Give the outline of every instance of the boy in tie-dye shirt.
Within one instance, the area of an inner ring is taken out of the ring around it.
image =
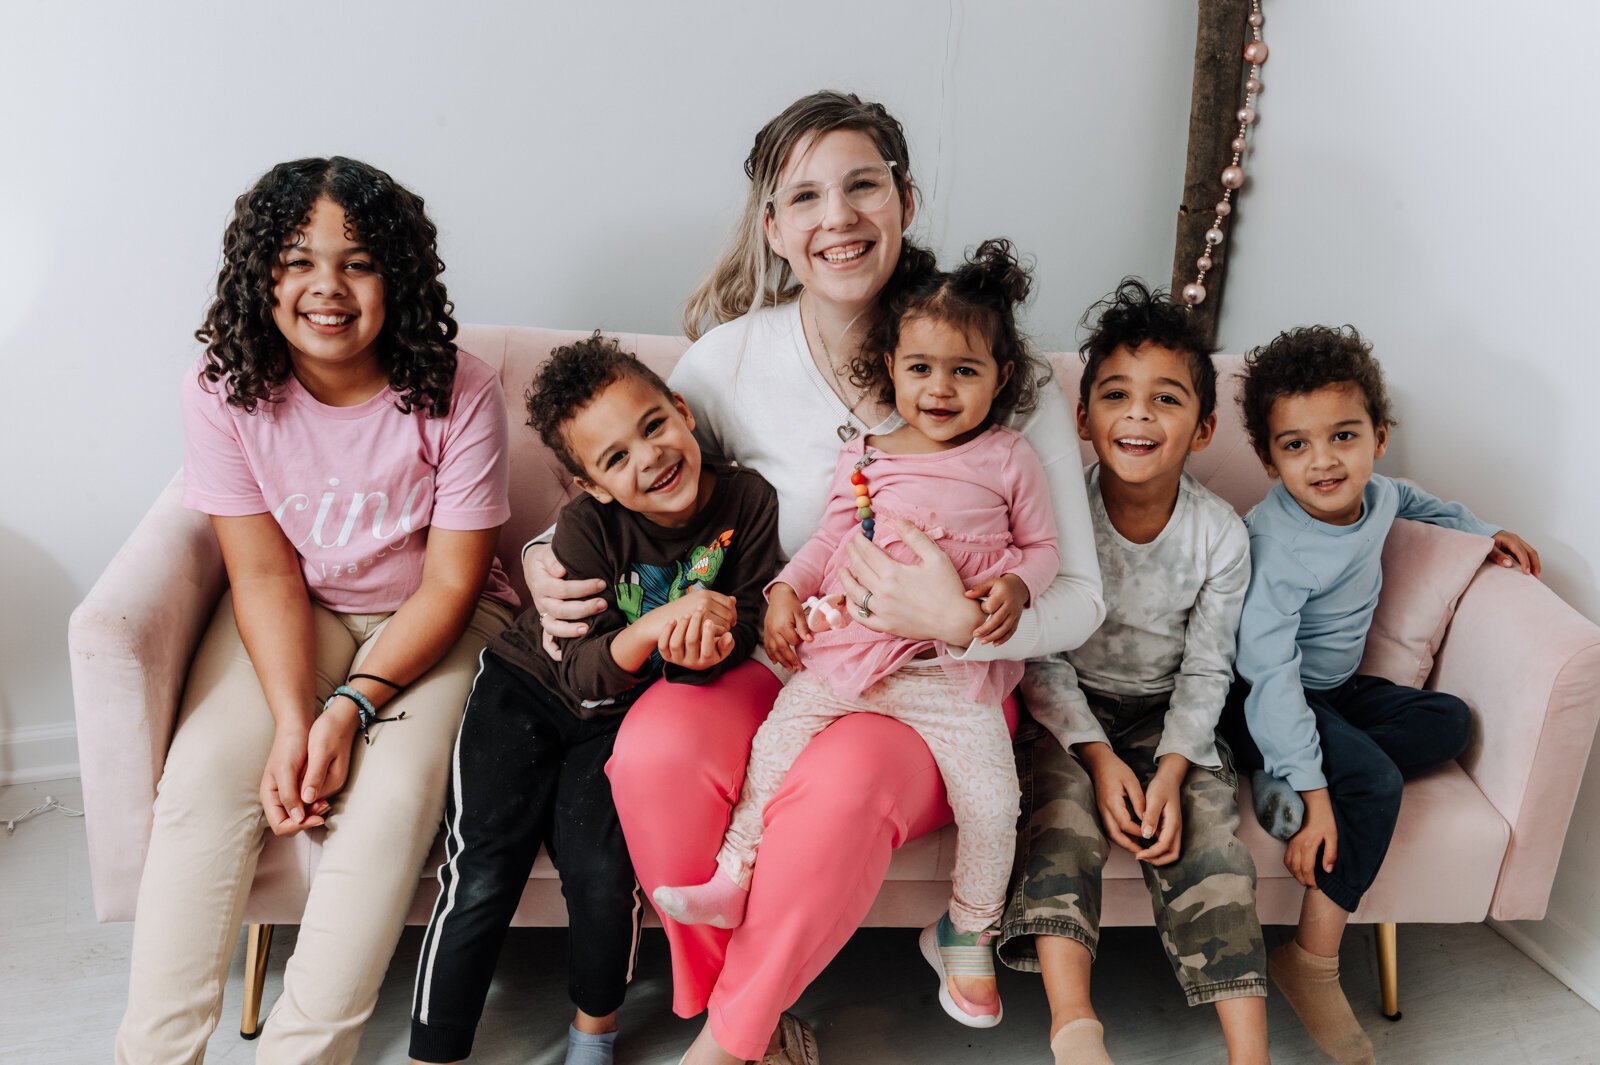
[[[1107,609],[1106,623],[1078,649],[1029,663],[1021,691],[1038,728],[1018,740],[1024,822],[999,952],[1012,968],[1042,971],[1052,1011],[1051,1046],[1058,1064],[1101,1065],[1110,1061],[1089,996],[1090,965],[1098,942],[1102,868],[1113,843],[1138,858],[1171,963],[1190,1004],[1215,1003],[1233,1064],[1267,1062],[1265,955],[1254,899],[1255,869],[1247,849],[1233,836],[1238,824],[1231,753],[1215,732],[1232,679],[1236,634],[1250,571],[1249,536],[1231,507],[1183,471],[1187,455],[1209,445],[1215,428],[1215,374],[1208,348],[1180,305],[1130,278],[1104,303],[1082,352],[1086,360],[1077,412],[1080,436],[1091,443],[1099,460],[1085,472]]]

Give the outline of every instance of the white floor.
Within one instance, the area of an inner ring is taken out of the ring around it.
[[[0,835],[0,1057],[4,1065],[82,1065],[107,1061],[124,1001],[130,925],[97,925],[92,916],[83,823],[53,812]],[[1345,985],[1382,1061],[1399,1065],[1541,1065],[1600,1062],[1600,1014],[1485,926],[1414,926],[1400,929],[1402,1020],[1391,1024],[1379,1015],[1370,929],[1355,929],[1346,941]],[[1048,1063],[1045,1002],[1036,978],[1001,970],[1007,1020],[987,1033],[966,1029],[945,1018],[935,1000],[936,983],[919,957],[911,930],[871,930],[859,934],[794,1008],[818,1030],[825,1065],[903,1065],[950,1062]],[[1212,1011],[1185,1007],[1151,929],[1108,930],[1096,971],[1096,1003],[1108,1030],[1108,1047],[1120,1064],[1226,1061]],[[563,975],[567,936],[563,930],[514,930],[508,942],[471,1061],[485,1065],[559,1065],[569,1009]],[[623,1017],[618,1065],[673,1065],[699,1025],[670,1015],[666,945],[659,931],[649,931]],[[409,998],[420,930],[410,929],[402,941],[357,1059],[365,1063],[405,1062]],[[242,944],[227,986],[222,1024],[210,1042],[209,1062],[251,1062],[254,1046],[236,1035],[243,979]],[[1268,1001],[1275,1062],[1324,1062],[1280,998]],[[50,795],[78,806],[78,781],[0,787],[0,819],[14,816]],[[275,937],[266,1001],[276,996],[295,930],[284,927]],[[1281,942],[1285,930],[1270,929],[1269,944]]]

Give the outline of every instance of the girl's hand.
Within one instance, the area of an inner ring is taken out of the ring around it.
[[[805,616],[805,612],[797,594],[787,583],[774,584],[769,596],[763,631],[763,645],[769,658],[775,663],[791,671],[799,671],[803,667],[797,651],[799,643],[811,641],[812,635]]]
[[[535,544],[526,551],[523,560],[524,572],[543,631],[543,644],[547,654],[555,661],[561,658],[555,639],[582,636],[589,628],[577,620],[598,614],[605,609],[605,599],[585,597],[596,596],[605,589],[605,582],[599,578],[577,581],[564,580],[566,572],[548,544]]]
[[[658,649],[664,661],[691,670],[707,669],[723,661],[733,649],[734,637],[721,622],[701,609],[686,616],[673,619],[658,637]]]
[[[1141,834],[1147,846],[1135,854],[1136,859],[1157,866],[1170,864],[1180,858],[1182,846],[1182,819],[1180,789],[1189,767],[1188,760],[1181,755],[1167,753],[1160,761],[1160,765],[1145,792],[1145,806],[1141,826]]]
[[[328,799],[343,788],[349,771],[352,745],[359,723],[359,711],[349,699],[339,698],[319,716],[311,728],[307,742],[307,758],[299,796],[315,812],[325,814],[329,806]]]
[[[1519,536],[1506,530],[1502,530],[1494,534],[1493,540],[1495,545],[1487,556],[1489,560],[1506,567],[1519,567],[1523,573],[1539,578],[1542,568],[1538,552]]]
[[[1105,742],[1078,744],[1079,757],[1089,771],[1094,784],[1097,805],[1107,837],[1111,842],[1137,856],[1144,848],[1134,840],[1141,838],[1140,821],[1146,814],[1146,798],[1135,773]]]
[[[1284,861],[1285,866],[1299,883],[1309,888],[1316,887],[1315,871],[1319,861],[1324,871],[1331,873],[1337,856],[1337,830],[1326,788],[1302,793],[1305,800],[1305,818],[1300,830],[1290,839]]]
[[[967,598],[965,586],[947,555],[921,530],[901,519],[896,525],[901,539],[920,559],[915,565],[898,562],[858,532],[846,542],[850,561],[840,576],[854,621],[876,631],[887,632],[910,640],[937,640],[958,649],[967,647],[986,616],[976,602]],[[869,601],[866,613],[861,610],[862,600]]]
[[[277,836],[288,836],[323,823],[322,814],[314,810],[308,812],[299,795],[299,788],[307,758],[307,732],[297,728],[280,727],[276,731],[260,785],[259,797],[270,828]]]
[[[986,644],[1002,644],[1016,631],[1019,618],[1029,599],[1027,587],[1020,578],[1013,574],[1006,574],[997,579],[985,582],[964,592],[967,598],[979,601],[981,609],[988,617],[972,634],[972,638]]]

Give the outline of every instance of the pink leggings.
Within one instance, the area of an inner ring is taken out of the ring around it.
[[[829,726],[807,746],[766,810],[764,838],[742,926],[732,931],[662,920],[672,951],[675,1013],[686,1018],[708,1009],[712,1035],[725,1051],[750,1060],[762,1056],[781,1012],[792,1004],[858,928],[878,893],[895,847],[951,822],[940,773],[924,741],[908,725],[874,714],[852,714]],[[781,685],[765,666],[750,660],[703,687],[659,682],[626,713],[607,772],[638,877],[647,895],[661,884],[700,884],[710,878],[741,787],[752,736],[771,708]],[[1008,727],[1015,730],[1016,702],[1009,697],[1004,704]]]

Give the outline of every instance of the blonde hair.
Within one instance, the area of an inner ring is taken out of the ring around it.
[[[788,263],[770,249],[763,229],[778,178],[793,149],[805,138],[837,130],[858,130],[871,138],[885,160],[893,163],[892,176],[904,204],[914,193],[907,143],[902,125],[879,103],[865,102],[855,95],[826,89],[796,101],[760,129],[743,167],[751,183],[744,208],[730,243],[710,273],[699,284],[688,300],[682,324],[689,339],[697,339],[705,330],[767,306],[775,306],[797,298],[800,291]]]

